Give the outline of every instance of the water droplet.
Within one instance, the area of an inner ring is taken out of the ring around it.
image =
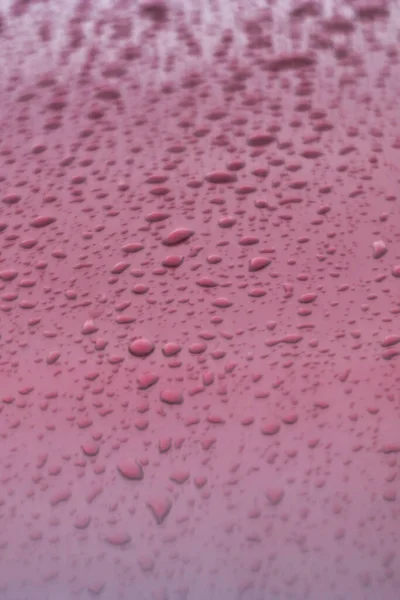
[[[144,476],[144,472],[142,467],[137,461],[126,459],[119,463],[117,468],[121,475],[127,479],[134,480],[142,480]]]
[[[387,252],[387,248],[385,243],[381,240],[373,242],[373,258],[378,259],[384,256]]]
[[[51,216],[47,216],[43,215],[44,216],[39,216],[35,218],[31,221],[30,225],[35,228],[43,228],[54,223],[56,220],[56,218]]]
[[[167,404],[173,405],[178,404],[178,405],[183,403],[183,397],[182,393],[176,390],[166,389],[161,391],[160,396],[161,401]]]
[[[178,228],[173,231],[163,240],[163,244],[167,246],[172,246],[180,244],[188,240],[194,233],[192,230],[184,228]]]
[[[137,357],[146,357],[153,352],[155,348],[154,344],[145,338],[140,338],[135,340],[130,344],[129,348],[129,352],[133,355]]]

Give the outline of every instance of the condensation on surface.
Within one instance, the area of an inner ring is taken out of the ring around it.
[[[348,600],[397,600],[399,585],[400,322],[399,97],[399,2],[166,2],[6,1],[0,7],[0,596],[6,600],[90,598],[152,600]]]

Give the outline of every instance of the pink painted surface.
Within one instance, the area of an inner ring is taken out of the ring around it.
[[[18,1],[1,3],[0,57],[0,597],[9,600],[89,598],[151,600],[398,600],[400,591],[400,161],[400,8],[398,3],[201,1],[191,2]]]

